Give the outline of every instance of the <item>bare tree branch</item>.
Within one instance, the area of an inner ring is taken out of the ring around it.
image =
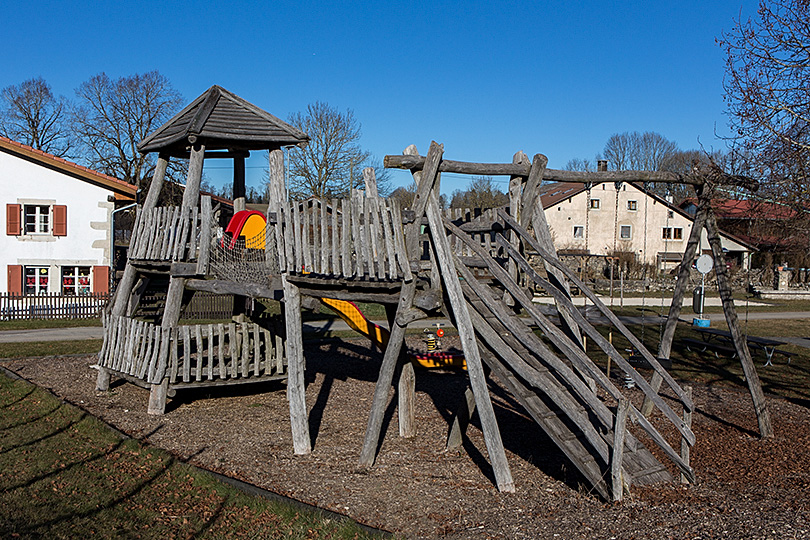
[[[70,153],[74,145],[68,123],[68,103],[65,97],[54,97],[50,86],[42,77],[27,80],[19,85],[8,86],[0,91],[0,101],[3,106],[0,110],[0,134],[13,140],[60,157],[71,157]]]
[[[343,113],[323,102],[317,102],[308,106],[305,113],[298,112],[291,115],[287,122],[308,134],[311,139],[305,148],[293,148],[288,152],[289,189],[291,196],[298,198],[311,196],[328,197],[346,196],[350,189],[358,188],[363,185],[362,170],[368,166],[374,166],[377,177],[378,190],[381,195],[387,194],[388,175],[386,171],[373,161],[369,152],[362,150],[358,142],[361,135],[360,123],[355,119],[353,111],[347,110]]]
[[[76,133],[87,152],[88,165],[97,170],[135,185],[139,188],[146,186],[154,168],[154,156],[139,154],[136,148],[137,143],[168,120],[181,106],[182,98],[165,77],[156,71],[111,80],[104,72],[93,77],[81,85],[76,92],[78,103],[73,112],[73,120]]]

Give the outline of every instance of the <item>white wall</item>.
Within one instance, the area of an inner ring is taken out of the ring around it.
[[[50,292],[60,292],[59,267],[65,265],[88,266],[109,265],[109,252],[110,248],[109,225],[113,203],[107,202],[107,198],[112,192],[84,181],[7,153],[0,150],[0,212],[5,225],[8,203],[24,203],[34,201],[67,206],[67,235],[63,237],[46,236],[8,236],[4,228],[0,237],[0,291],[8,291],[7,274],[8,264],[51,266],[49,287]]]
[[[584,191],[547,209],[545,213],[557,250],[573,249],[588,250],[591,254],[606,255],[614,251],[634,252],[640,261],[655,265],[659,253],[683,253],[692,227],[691,220],[628,183],[622,183],[618,193],[614,182],[606,182],[593,187],[590,193],[590,199],[600,199],[600,209],[590,209],[588,192]],[[681,239],[663,239],[663,228],[681,229]],[[723,236],[722,245],[733,251],[745,250],[738,244]],[[622,225],[630,227],[631,237],[628,241],[620,238]],[[583,238],[574,238],[574,226],[584,227]],[[704,232],[700,250],[709,249]],[[628,210],[628,201],[636,201],[636,211]]]

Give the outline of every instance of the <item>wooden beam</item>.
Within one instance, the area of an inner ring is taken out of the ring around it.
[[[583,183],[595,183],[613,181],[641,181],[667,183],[682,183],[698,185],[703,181],[669,172],[649,171],[619,171],[591,172],[569,171],[546,169],[543,176],[544,181],[576,182]],[[474,175],[495,176],[528,176],[530,171],[530,164],[498,163],[478,163],[443,160],[438,172],[445,172]],[[425,156],[386,155],[384,159],[384,167],[411,170],[420,170],[424,168]]]
[[[688,285],[690,271],[700,242],[701,233],[704,227],[708,206],[711,200],[706,200],[701,187],[698,194],[698,208],[687,243],[682,260],[679,267],[667,320],[659,345],[657,356],[659,358],[669,359],[671,354],[671,347],[679,319],[684,294]],[[654,372],[650,381],[650,385],[657,394],[664,379],[658,372]],[[646,416],[650,415],[653,409],[653,403],[650,398],[645,396],[641,409],[641,413]]]
[[[235,156],[233,163],[234,168],[233,173],[233,192],[234,212],[242,211],[246,209],[246,202],[245,197],[246,193],[245,176],[245,158],[241,156]]]
[[[708,240],[714,257],[714,268],[718,287],[724,313],[739,360],[740,359],[753,403],[758,422],[761,438],[768,438],[773,436],[773,430],[767,405],[760,381],[745,338],[740,330],[724,255],[722,249],[720,234],[713,211],[709,205],[706,221],[706,228]]]
[[[284,313],[286,329],[286,349],[288,365],[288,395],[294,452],[298,454],[307,454],[311,452],[311,443],[308,422],[305,392],[301,310],[301,296],[297,287],[286,280],[286,275],[282,273],[282,282],[284,293]]]
[[[622,501],[623,496],[623,487],[622,466],[624,446],[624,442],[626,430],[626,422],[629,410],[629,401],[626,399],[621,399],[618,404],[615,417],[614,434],[614,439],[612,448],[611,465],[611,489],[614,502]]]
[[[444,228],[436,194],[432,190],[439,173],[435,169],[425,172],[416,194],[426,194],[424,200],[413,203],[418,217],[423,210],[427,214],[430,226],[430,235],[446,293],[449,299],[465,356],[470,383],[473,390],[486,445],[499,490],[503,492],[513,492],[515,488],[505,453],[499,429],[490,397],[472,322],[461,288]],[[444,148],[433,141],[428,154],[428,162],[438,165]]]

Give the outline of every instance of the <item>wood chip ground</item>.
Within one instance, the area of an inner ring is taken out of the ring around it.
[[[285,384],[277,381],[242,387],[186,391],[170,401],[165,416],[146,415],[148,391],[117,381],[106,394],[95,392],[94,357],[85,356],[0,360],[1,364],[121,430],[171,452],[189,462],[340,513],[408,538],[708,539],[712,538],[797,539],[810,538],[810,401],[768,398],[776,435],[772,440],[759,441],[750,397],[744,387],[695,385],[693,427],[698,441],[691,454],[699,484],[687,487],[670,484],[635,490],[622,503],[608,504],[583,490],[576,472],[512,399],[496,384],[489,385],[517,491],[514,495],[497,492],[477,418],[472,424],[462,452],[444,453],[447,425],[465,390],[465,376],[450,372],[416,371],[417,435],[411,439],[399,438],[394,399],[386,410],[385,435],[375,467],[366,473],[356,470],[381,354],[371,352],[365,339],[328,341],[306,344],[306,393],[313,447],[311,455],[293,455]],[[665,422],[655,422],[664,431]]]

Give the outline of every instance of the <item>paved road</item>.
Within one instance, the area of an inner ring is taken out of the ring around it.
[[[96,339],[102,339],[102,327],[76,327],[72,328],[38,329],[32,330],[12,330],[0,331],[0,343],[39,342]],[[324,333],[330,331],[346,331],[350,329],[346,323],[338,318],[333,320],[313,321],[304,323],[304,331],[311,334]],[[747,316],[749,320],[793,319],[810,319],[810,312],[772,312],[760,313],[750,312]],[[661,323],[661,318],[656,315],[642,317],[619,317],[626,324],[640,324],[657,325]],[[434,326],[438,321],[449,327],[449,322],[445,320],[440,321],[431,319],[417,321],[411,324],[411,328],[426,328]],[[592,307],[586,310],[588,320],[597,324],[607,322]],[[792,343],[795,339],[799,345],[810,347],[810,325],[809,323],[807,335],[789,339]],[[722,313],[706,315],[713,321],[723,321],[724,317]],[[691,322],[692,316],[684,314],[680,319],[685,322]],[[745,318],[745,313],[737,313],[742,324]],[[382,326],[387,327],[387,321],[374,321]]]

